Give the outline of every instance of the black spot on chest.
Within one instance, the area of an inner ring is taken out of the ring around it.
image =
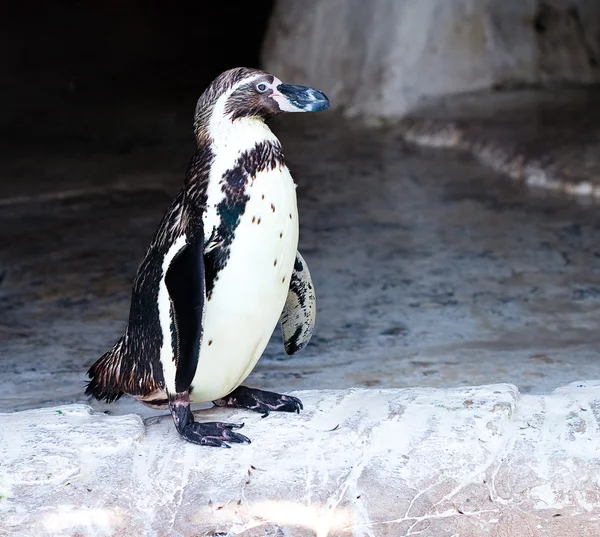
[[[249,150],[242,153],[232,167],[224,173],[221,182],[221,189],[224,195],[223,199],[217,206],[217,214],[220,220],[213,239],[221,245],[207,253],[205,257],[206,287],[207,297],[211,298],[212,292],[219,273],[226,266],[231,254],[231,245],[235,237],[236,230],[245,211],[249,198],[246,192],[246,187],[253,177],[262,172],[272,170],[285,164],[280,144],[271,142],[261,142]]]
[[[223,183],[222,190],[225,196],[222,202],[217,205],[217,213],[220,221],[218,229],[218,233],[221,240],[226,239],[232,239],[241,217],[244,213],[249,197],[245,192],[245,185],[247,184],[248,178],[244,169],[240,167],[237,167],[227,171],[223,177]]]

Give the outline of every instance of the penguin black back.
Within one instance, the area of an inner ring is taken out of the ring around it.
[[[164,382],[160,357],[160,349],[163,342],[158,309],[158,293],[162,270],[161,263],[170,245],[185,227],[201,220],[201,209],[206,203],[206,189],[210,167],[213,157],[208,143],[200,139],[196,152],[189,165],[184,186],[165,214],[138,269],[132,292],[129,318],[126,332],[88,371],[89,380],[85,394],[110,403],[119,399],[124,393],[133,396],[145,396],[161,390]]]

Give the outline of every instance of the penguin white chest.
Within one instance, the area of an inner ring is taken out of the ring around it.
[[[225,266],[217,274],[212,291],[205,307],[204,334],[196,374],[192,383],[191,398],[193,402],[211,401],[225,396],[242,383],[252,370],[262,354],[278,322],[286,300],[297,251],[299,229],[295,185],[286,167],[278,167],[272,170],[261,172],[246,185],[246,194],[249,198],[234,232]],[[215,221],[214,208],[209,207],[205,222]]]

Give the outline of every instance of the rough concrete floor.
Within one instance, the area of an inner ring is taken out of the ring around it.
[[[311,268],[318,296],[317,330],[310,345],[297,357],[286,358],[276,335],[248,383],[273,390],[342,388],[352,386],[402,387],[415,386],[445,387],[505,382],[515,383],[524,392],[545,392],[579,379],[600,378],[598,311],[600,307],[600,216],[594,203],[541,190],[534,190],[493,173],[468,157],[448,152],[424,152],[404,145],[400,132],[368,130],[326,115],[282,118],[275,126],[282,139],[298,188],[301,222],[301,250]],[[127,318],[132,278],[154,229],[182,180],[191,150],[189,119],[185,114],[164,126],[168,136],[115,141],[109,137],[49,145],[42,138],[31,147],[16,140],[0,160],[2,179],[0,183],[0,304],[0,412],[86,400],[83,394],[86,369],[119,337]],[[109,408],[114,413],[129,411],[151,414],[145,407],[125,398]]]

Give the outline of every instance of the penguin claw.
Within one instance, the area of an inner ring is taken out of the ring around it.
[[[285,395],[281,397],[292,402],[288,404],[294,404],[295,406],[295,412],[299,414],[301,409],[302,410],[304,409],[303,404],[300,399],[297,398],[292,396],[285,396]]]
[[[220,447],[229,449],[232,447],[231,446],[224,442],[215,438],[207,437],[203,437],[199,443],[199,445],[215,447]]]
[[[303,405],[300,399],[292,396],[240,386],[226,397],[212,402],[217,406],[244,408],[262,413],[262,418],[267,417],[271,411],[294,412],[299,413],[303,409]]]
[[[220,422],[215,422],[215,425],[220,428],[235,429],[240,429],[244,427],[245,423],[238,424],[234,423]]]
[[[180,393],[169,396],[169,405],[176,428],[182,438],[189,442],[199,445],[207,446],[231,448],[226,442],[235,443],[251,443],[250,439],[243,435],[233,431],[233,429],[243,429],[244,423],[239,424],[223,422],[212,422],[202,423],[196,422],[190,408],[189,395],[188,391]]]
[[[201,423],[193,422],[186,426],[181,432],[182,437],[186,440],[192,443],[205,446],[231,448],[226,442],[237,443],[251,443],[250,439],[243,435],[232,431],[233,428],[237,429],[242,428],[244,424],[238,424],[218,422]]]

